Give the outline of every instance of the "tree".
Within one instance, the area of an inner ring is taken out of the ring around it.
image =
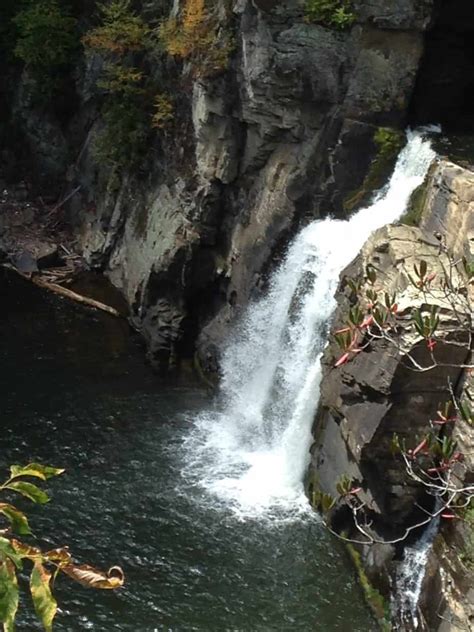
[[[181,14],[178,18],[171,17],[162,24],[159,30],[159,35],[167,52],[174,57],[190,61],[192,72],[195,76],[206,77],[212,76],[225,70],[228,66],[230,56],[232,49],[232,40],[230,36],[221,26],[213,8],[209,10],[207,0],[185,0]]]
[[[98,589],[116,589],[124,584],[124,573],[117,565],[105,573],[87,565],[78,565],[74,563],[70,551],[65,547],[44,551],[31,544],[24,542],[20,537],[33,537],[27,516],[13,504],[6,502],[0,502],[0,513],[9,526],[0,532],[0,620],[3,624],[4,632],[13,632],[19,603],[19,587],[17,573],[29,567],[30,576],[29,585],[32,599],[36,613],[46,632],[51,632],[57,609],[57,604],[52,591],[56,577],[61,573],[86,587]],[[9,478],[0,487],[0,491],[6,494],[18,494],[37,504],[45,504],[50,500],[47,493],[28,479],[37,479],[44,481],[61,474],[64,470],[34,463],[25,466],[11,465]]]
[[[75,32],[76,20],[64,6],[60,6],[57,0],[41,0],[37,2],[28,3],[26,7],[19,11],[13,19],[17,29],[17,38],[14,52],[37,77],[42,80],[51,82],[56,71],[70,62],[74,51],[79,43]]]
[[[113,0],[98,4],[99,14],[99,24],[83,36],[82,42],[88,55],[99,55],[103,63],[103,70],[97,84],[103,95],[103,127],[96,136],[93,148],[96,158],[112,167],[112,171],[119,171],[124,168],[138,165],[145,154],[151,128],[164,129],[173,119],[174,108],[171,99],[157,90],[150,66],[144,63],[144,56],[156,48],[156,35],[141,16],[134,11],[130,0]]]

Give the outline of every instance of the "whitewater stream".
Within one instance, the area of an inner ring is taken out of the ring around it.
[[[191,465],[185,476],[242,516],[282,517],[309,510],[301,482],[308,465],[311,427],[317,405],[320,376],[320,356],[326,344],[330,319],[335,306],[335,294],[340,273],[356,256],[371,233],[378,228],[395,221],[402,215],[413,190],[422,183],[435,154],[421,131],[409,131],[406,145],[400,154],[390,181],[369,207],[362,209],[347,221],[328,219],[313,222],[301,231],[293,241],[283,262],[272,278],[267,296],[249,307],[230,340],[223,359],[223,375],[220,397],[220,409],[202,413],[196,421],[196,428],[188,440],[188,458]]]
[[[319,358],[325,344],[339,274],[374,229],[400,217],[411,192],[421,182],[435,154],[418,133],[409,133],[407,147],[402,151],[390,183],[373,204],[346,223],[329,219],[307,225],[293,241],[281,266],[273,275],[267,297],[251,305],[235,330],[225,352],[220,396],[213,402],[197,387],[160,384],[142,362],[143,354],[123,323],[73,306],[16,279],[0,278],[5,308],[0,314],[3,337],[0,354],[2,470],[9,464],[37,460],[68,469],[66,475],[48,484],[53,500],[48,506],[30,510],[32,526],[38,535],[47,534],[45,546],[69,544],[77,559],[104,567],[121,564],[127,576],[126,588],[116,593],[92,592],[72,585],[67,579],[58,582],[59,613],[56,628],[59,632],[108,631],[139,632],[277,632],[315,630],[319,632],[371,632],[377,629],[368,611],[342,546],[329,536],[305,500],[302,481],[307,466],[311,424],[318,398]],[[19,630],[39,630],[25,596]]]

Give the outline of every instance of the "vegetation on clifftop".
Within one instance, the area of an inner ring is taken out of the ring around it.
[[[130,0],[114,0],[99,4],[98,25],[85,34],[82,41],[88,54],[101,55],[103,62],[103,69],[96,86],[103,91],[104,99],[102,104],[103,126],[94,140],[93,150],[98,160],[107,164],[114,168],[119,168],[136,164],[143,155],[151,126],[151,108],[153,88],[149,76],[139,65],[139,56],[144,54],[150,46],[151,30],[142,18],[133,11]]]
[[[67,64],[71,61],[73,52],[77,45],[75,34],[76,20],[70,14],[67,6],[60,6],[56,0],[43,0],[31,4],[17,14],[13,21],[18,29],[18,35],[14,51],[19,58],[42,79],[52,79],[53,72],[59,67]]]
[[[62,93],[73,93],[76,79],[70,72],[71,64],[82,52],[86,53],[86,62],[102,69],[95,80],[95,99],[100,113],[92,148],[98,163],[108,165],[115,173],[143,165],[146,152],[158,132],[162,134],[174,122],[179,94],[187,85],[181,81],[179,67],[173,79],[158,76],[156,62],[169,56],[186,62],[183,76],[211,77],[227,69],[233,44],[231,36],[222,23],[223,16],[217,15],[215,5],[207,0],[184,0],[176,17],[151,18],[132,0],[87,1],[87,10],[79,0],[5,0],[0,7],[0,47],[3,58],[26,70],[31,86],[32,105],[50,106],[52,110]]]

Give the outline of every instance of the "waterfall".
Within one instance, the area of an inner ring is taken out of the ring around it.
[[[347,220],[326,219],[315,221],[302,229],[289,247],[285,259],[273,275],[266,296],[248,307],[229,340],[222,362],[223,375],[219,400],[215,408],[199,415],[187,442],[186,470],[183,474],[190,484],[199,485],[209,492],[206,497],[226,504],[242,517],[280,515],[308,510],[302,482],[308,465],[312,423],[317,405],[321,374],[320,358],[327,341],[328,327],[335,304],[335,293],[341,271],[351,262],[374,230],[396,220],[401,216],[414,189],[421,184],[435,155],[421,131],[409,131],[406,146],[401,152],[390,181],[368,207],[362,209]]]
[[[403,559],[399,564],[395,574],[392,601],[392,612],[393,620],[397,622],[397,629],[404,630],[419,630],[418,611],[418,604],[426,571],[426,565],[433,541],[438,532],[440,520],[439,516],[430,522],[418,541],[411,546],[405,547],[403,554]]]

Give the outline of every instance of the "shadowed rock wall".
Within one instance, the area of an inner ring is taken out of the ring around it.
[[[26,74],[15,96],[14,116],[42,174],[67,175],[69,188],[82,187],[69,206],[80,248],[91,265],[103,269],[129,302],[135,324],[148,341],[149,359],[163,370],[197,350],[203,368],[216,370],[220,347],[230,324],[252,296],[258,295],[292,235],[303,222],[329,213],[343,215],[344,200],[361,186],[378,148],[373,135],[380,126],[403,129],[423,49],[423,31],[430,25],[432,0],[401,0],[386,2],[354,2],[357,21],[349,31],[338,31],[305,21],[303,0],[271,1],[217,0],[214,11],[223,18],[222,28],[233,33],[234,49],[228,69],[212,79],[196,79],[188,63],[182,64],[164,54],[150,61],[157,79],[176,96],[177,109],[175,126],[160,134],[148,149],[146,169],[111,183],[106,167],[94,160],[90,150],[92,138],[101,125],[94,86],[101,68],[101,58],[93,57],[77,67],[75,77],[75,106],[66,121],[59,122],[53,113],[35,110],[27,98]],[[155,3],[142,2],[143,15],[157,21],[179,8],[179,2],[164,1]]]

